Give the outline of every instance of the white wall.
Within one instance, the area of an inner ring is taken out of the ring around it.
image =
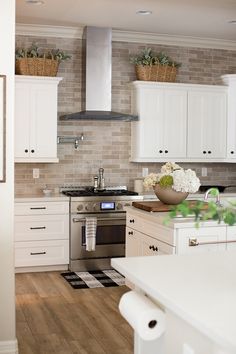
[[[15,302],[14,295],[15,291],[14,284],[14,265],[13,242],[13,217],[14,195],[14,173],[13,150],[13,125],[14,103],[14,57],[15,35],[15,0],[0,0],[0,34],[1,38],[0,43],[0,74],[7,75],[6,110],[7,113],[6,118],[6,183],[0,183],[0,285],[0,354],[7,353],[12,354],[17,352],[15,336]]]

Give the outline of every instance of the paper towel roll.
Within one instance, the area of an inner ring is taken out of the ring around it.
[[[154,340],[160,337],[165,331],[165,313],[160,309],[149,299],[145,296],[138,293],[134,291],[131,291],[124,294],[121,299],[119,305],[119,309],[122,315],[143,340]]]

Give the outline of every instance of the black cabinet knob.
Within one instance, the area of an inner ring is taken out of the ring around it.
[[[161,150],[159,150],[159,153],[163,153],[163,151]]]
[[[28,149],[23,150],[26,152],[24,153],[28,153]]]
[[[152,248],[152,246],[149,246],[150,251]]]
[[[209,151],[208,150],[208,154],[211,154],[213,152]]]
[[[234,154],[234,151],[230,151],[230,154]]]
[[[206,154],[206,151],[204,149],[203,154]]]
[[[168,153],[168,150],[165,150],[165,153]]]
[[[130,219],[130,221],[129,219],[130,223],[134,223],[134,219]]]
[[[129,231],[128,234],[129,235],[133,235],[133,231]]]
[[[36,151],[33,149],[32,148],[31,153],[34,153]]]

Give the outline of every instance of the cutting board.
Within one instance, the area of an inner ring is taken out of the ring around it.
[[[170,211],[173,207],[173,205],[171,205],[165,204],[160,201],[144,201],[142,202],[132,202],[132,206],[136,208],[144,210],[150,212],[166,212]],[[191,208],[192,207],[198,202],[195,200],[192,200],[187,202]],[[207,209],[208,205],[207,203],[204,203],[202,210],[203,210]]]

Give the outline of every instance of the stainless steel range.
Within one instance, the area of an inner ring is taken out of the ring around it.
[[[71,271],[80,271],[102,269],[106,269],[110,268],[110,258],[125,256],[125,229],[126,223],[124,207],[132,205],[132,201],[144,198],[136,193],[129,191],[124,188],[118,189],[111,189],[99,190],[93,187],[86,187],[73,190],[66,190],[61,192],[70,197],[70,262],[69,267]],[[86,251],[86,218],[91,216],[97,218],[96,239],[95,251]]]

